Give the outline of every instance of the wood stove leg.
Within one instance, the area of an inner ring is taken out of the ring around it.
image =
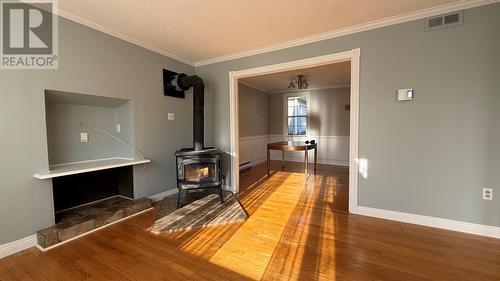
[[[305,153],[305,164],[304,162],[305,174],[307,178],[308,172],[308,151],[306,148]]]
[[[267,149],[267,175],[269,178],[270,174],[270,151],[271,150]]]
[[[221,203],[222,205],[224,202],[224,198],[222,186],[219,186],[219,195]]]
[[[178,210],[181,206],[181,195],[182,189],[179,189],[177,199],[177,208]]]
[[[314,150],[314,172],[316,175],[317,169],[317,146]]]
[[[285,171],[285,152],[283,149],[282,154],[282,171]]]

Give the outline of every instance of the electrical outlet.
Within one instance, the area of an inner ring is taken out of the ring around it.
[[[88,134],[89,133],[84,132],[80,133],[80,139],[81,143],[87,143],[88,141]]]
[[[116,132],[119,133],[121,132],[121,125],[120,124],[116,124]]]
[[[174,120],[175,120],[175,114],[173,113],[168,113],[168,120],[171,120],[169,121]]]
[[[484,200],[493,200],[493,189],[491,188],[483,188],[482,196]]]

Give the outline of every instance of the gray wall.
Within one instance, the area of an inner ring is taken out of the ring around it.
[[[239,133],[239,137],[243,137],[263,135],[269,135],[269,122],[270,124],[269,113],[270,108],[269,99],[269,94],[239,83]]]
[[[271,94],[270,97],[270,134],[275,135],[282,135],[283,133],[283,96],[280,94]]]
[[[310,112],[309,117],[309,134],[313,135],[336,136],[349,136],[349,130],[350,112],[345,110],[345,105],[350,104],[350,88],[334,88],[309,91]],[[272,117],[270,121],[271,134],[283,134],[283,98],[284,94],[272,94],[270,98],[271,102],[270,110]]]
[[[424,32],[424,20],[419,20],[259,55],[242,58],[196,68],[196,72],[211,85],[206,89],[214,95],[214,143],[225,151],[230,151],[229,124],[229,71],[244,69],[361,48],[360,115],[359,149],[360,157],[368,159],[368,177],[359,180],[359,205],[496,226],[500,226],[500,158],[498,146],[500,139],[499,116],[500,44],[500,3],[466,10],[464,14],[465,25]],[[395,90],[400,87],[414,87],[416,94],[414,102],[395,103]],[[496,195],[493,201],[481,200],[481,186],[492,186]],[[229,162],[226,162],[226,173],[229,174]]]
[[[229,153],[229,118],[228,71],[254,67],[361,48],[360,123],[360,156],[369,160],[368,178],[359,180],[359,205],[485,224],[500,226],[500,151],[498,147],[500,140],[500,94],[500,56],[500,3],[465,11],[465,25],[424,33],[424,21],[420,20],[273,52],[200,67],[195,70],[206,81],[206,141]],[[162,96],[162,67],[179,72],[193,73],[195,68],[64,19],[59,20],[59,69],[50,71],[40,70],[0,70],[1,97],[0,110],[0,244],[27,236],[53,223],[52,191],[50,181],[35,180],[32,173],[49,169],[43,95],[44,89],[50,89],[131,99],[133,108],[134,143],[153,162],[145,172],[140,166],[135,169],[135,196],[140,197],[157,193],[175,186],[174,150],[191,146],[192,94],[185,100]],[[395,89],[408,86],[416,89],[416,99],[410,103],[395,103]],[[481,201],[481,186],[489,186],[495,189],[495,200]],[[166,112],[176,112],[176,120],[167,122]],[[228,176],[230,167],[226,157],[225,168]]]
[[[134,140],[134,134],[133,121],[134,119],[132,102],[128,102],[116,108],[115,109],[115,124],[120,124],[120,133],[116,133],[116,130],[111,130],[115,136],[127,142],[132,145],[135,145]],[[115,142],[117,146],[117,156],[122,157],[137,158],[141,158],[135,151],[135,150],[119,142]]]
[[[49,89],[121,98],[131,100],[134,114],[133,119],[133,136],[135,144],[152,162],[147,171],[140,167],[134,168],[135,196],[140,197],[155,194],[175,187],[174,153],[178,148],[192,146],[192,95],[187,95],[187,100],[163,96],[162,67],[179,72],[194,73],[194,68],[179,62],[70,21],[61,18],[59,22],[59,70],[0,70],[1,99],[0,108],[0,204],[0,244],[31,235],[36,231],[53,223],[52,193],[50,180],[38,180],[32,177],[35,172],[48,170],[48,155],[44,105],[44,90]],[[213,97],[209,93],[206,97],[206,138],[210,144],[212,137],[212,119]],[[167,111],[176,113],[176,121],[167,121]]]
[[[133,129],[132,125],[133,121],[132,106],[131,101],[118,106],[103,106],[88,105],[54,102],[46,98],[46,119],[49,165],[80,161],[91,160],[115,157],[139,158],[139,156],[135,156],[135,151],[131,148],[98,131],[80,125],[82,122],[87,125],[92,126],[105,131],[133,145]],[[80,142],[80,133],[85,131],[88,135],[88,142],[84,143]],[[116,132],[116,124],[120,124],[120,133]],[[72,93],[65,93],[71,100]]]
[[[48,103],[46,108],[47,114],[46,114],[49,165],[64,163],[104,158],[117,157],[117,146],[115,141],[111,138],[103,134],[87,129],[82,128],[79,124],[82,122],[96,126],[101,129],[110,132],[114,132],[115,120],[115,112],[114,108],[59,103],[55,104]],[[80,143],[80,132],[88,132],[89,143]]]

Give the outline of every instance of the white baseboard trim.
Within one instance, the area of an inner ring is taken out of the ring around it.
[[[379,209],[368,207],[358,206],[358,214],[373,217],[407,223],[420,225],[437,228],[461,232],[495,238],[500,238],[500,227],[490,226],[471,223],[434,217],[413,214],[394,211]]]
[[[242,166],[240,164],[240,171],[257,165],[263,163],[267,161],[267,158],[258,158],[260,159],[253,160],[247,163],[246,165]]]
[[[240,164],[239,166],[239,170],[240,172],[250,168],[253,166],[252,163],[253,162],[248,162],[244,164]]]
[[[251,166],[254,166],[262,163],[267,161],[267,158],[262,158],[255,160],[251,162]]]
[[[349,162],[348,161],[336,160],[318,160],[318,164],[322,164],[338,166],[343,166],[347,167],[349,166]]]
[[[178,191],[178,189],[177,188],[173,188],[157,194],[152,195],[147,198],[151,199],[154,203],[155,202],[159,201],[166,197],[177,193]]]
[[[36,240],[36,235],[32,235],[27,237],[11,242],[0,245],[0,259],[11,255],[29,248],[35,246],[36,244],[37,238]]]

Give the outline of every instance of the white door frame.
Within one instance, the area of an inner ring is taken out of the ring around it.
[[[231,184],[230,189],[236,193],[239,191],[239,129],[238,95],[238,79],[248,77],[286,71],[314,67],[329,64],[347,61],[351,61],[350,113],[350,141],[349,164],[349,212],[355,214],[358,212],[358,143],[359,121],[359,100],[360,50],[359,48],[343,52],[293,61],[271,65],[236,71],[229,72],[230,116],[230,132],[231,176]]]

